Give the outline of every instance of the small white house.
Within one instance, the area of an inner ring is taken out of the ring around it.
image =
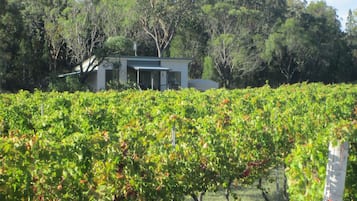
[[[119,57],[106,57],[104,61],[91,72],[87,80],[88,83],[91,88],[96,91],[103,90],[106,88],[106,83],[113,79],[119,79],[120,84],[125,84],[129,82],[137,83],[141,88],[145,89],[164,90],[169,89],[188,88],[188,66],[192,59],[176,58],[167,58],[132,56],[121,56]],[[76,72],[60,75],[61,77],[72,74],[79,73],[81,67],[77,66],[74,70]],[[86,69],[93,58],[91,58],[82,63],[83,68]]]

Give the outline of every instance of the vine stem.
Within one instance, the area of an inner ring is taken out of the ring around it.
[[[263,188],[262,183],[262,178],[259,178],[258,183],[258,190],[259,188],[262,192],[262,195],[265,201],[270,201],[267,194],[267,191]]]

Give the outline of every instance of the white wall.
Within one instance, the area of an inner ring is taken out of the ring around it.
[[[164,67],[170,68],[170,71],[179,72],[181,72],[181,87],[183,88],[187,88],[188,86],[188,64],[192,61],[190,60],[179,59],[175,60],[167,60],[165,59],[161,61],[161,66]]]
[[[99,66],[97,72],[97,89],[96,89],[97,91],[104,90],[105,88],[105,68],[104,68],[101,66]]]
[[[97,87],[96,91],[105,90],[106,86],[106,70],[109,69],[113,69],[113,64],[108,62],[103,62],[99,67],[98,65],[97,76]]]
[[[167,71],[160,71],[160,90],[162,91],[167,89]]]
[[[120,61],[119,78],[120,83],[125,84],[127,83],[128,77],[127,72],[127,68],[128,60],[149,61],[161,61],[161,67],[169,68],[171,72],[181,72],[181,88],[188,88],[188,64],[192,61],[188,59],[180,59],[158,58],[132,57],[123,57],[119,59],[118,57],[110,57],[100,65],[97,69],[95,78],[91,79],[90,81],[96,91],[104,90],[106,86],[106,79],[105,81],[106,74],[105,70],[114,68],[112,64]],[[167,89],[167,71],[161,71],[160,74],[160,90],[164,90]]]
[[[121,65],[119,69],[119,82],[122,84],[126,84],[127,82],[128,75],[127,74],[127,59],[120,59],[120,65]]]

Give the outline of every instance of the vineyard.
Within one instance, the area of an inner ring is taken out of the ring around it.
[[[350,142],[350,150],[345,195],[345,200],[357,200],[357,121],[357,85],[347,85],[297,84],[273,89],[268,86],[241,90],[215,90],[200,92],[189,89],[178,91],[136,91],[87,93],[29,92],[23,91],[16,94],[0,94],[0,200],[183,200],[188,196],[197,201],[204,192],[226,189],[228,195],[232,186],[251,183],[266,176],[273,167],[284,167],[287,180],[287,196],[292,201],[309,200],[322,200],[325,180],[329,141],[346,140]]]

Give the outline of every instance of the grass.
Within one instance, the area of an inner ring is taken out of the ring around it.
[[[283,170],[278,170],[278,179],[279,189],[277,189],[276,175],[277,171],[276,170],[272,170],[268,178],[263,179],[262,184],[263,188],[265,188],[268,193],[268,197],[269,201],[285,201],[282,195],[283,191],[282,186],[283,188]],[[256,182],[249,186],[240,186],[233,189],[231,193],[235,193],[238,197],[238,201],[266,201],[262,195],[262,191],[257,188],[258,182]],[[224,192],[224,190],[216,192],[207,192],[202,200],[206,201],[226,201]],[[192,201],[192,198],[188,197],[185,201]],[[232,201],[234,200],[233,196],[230,196],[230,200]]]

